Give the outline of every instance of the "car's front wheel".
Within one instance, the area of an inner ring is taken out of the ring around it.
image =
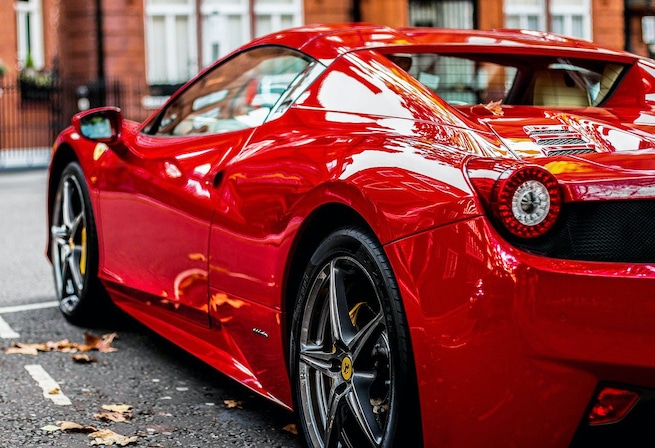
[[[306,269],[293,317],[290,362],[295,405],[299,418],[299,422],[308,444],[314,447],[386,447],[420,440],[416,432],[403,432],[408,424],[416,424],[412,361],[406,320],[393,275],[383,250],[372,236],[357,228],[345,228],[334,233],[324,240],[315,251]]]
[[[95,223],[87,186],[82,170],[78,163],[72,162],[62,172],[53,204],[50,222],[50,251],[57,297],[61,311],[67,319],[76,324],[85,324],[95,321],[107,304],[106,295],[97,277],[98,261],[98,249]]]

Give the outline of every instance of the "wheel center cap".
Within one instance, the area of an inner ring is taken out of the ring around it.
[[[341,373],[342,377],[345,381],[349,381],[351,378],[353,374],[353,367],[351,358],[347,356],[342,360],[341,367]]]

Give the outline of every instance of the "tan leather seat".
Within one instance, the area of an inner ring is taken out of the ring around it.
[[[619,64],[608,63],[605,67],[600,81],[599,90],[598,94],[594,101],[594,105],[600,104],[607,96],[614,85],[617,79],[623,71],[623,66]]]
[[[533,101],[533,105],[540,106],[567,107],[585,107],[590,105],[589,93],[584,89],[577,86],[571,75],[564,71],[552,70],[536,72],[534,86]]]

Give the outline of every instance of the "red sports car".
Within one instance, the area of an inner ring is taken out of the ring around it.
[[[179,90],[143,124],[125,120],[119,109],[107,107],[79,113],[55,142],[49,178],[49,249],[61,311],[71,322],[82,323],[102,312],[105,298],[146,325],[254,391],[297,413],[300,431],[308,446],[554,447],[636,443],[652,434],[655,406],[655,62],[631,54],[556,35],[520,30],[484,31],[392,28],[354,24],[297,28],[259,38],[211,66]]]

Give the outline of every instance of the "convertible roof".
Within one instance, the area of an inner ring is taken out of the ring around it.
[[[277,44],[287,46],[301,50],[313,57],[322,60],[332,60],[344,53],[365,48],[390,47],[402,52],[402,47],[439,46],[443,48],[448,47],[455,49],[469,49],[478,48],[482,51],[497,52],[516,52],[540,50],[545,52],[586,53],[593,51],[596,57],[606,57],[634,59],[636,56],[596,45],[592,42],[538,31],[501,29],[491,31],[427,28],[394,28],[372,24],[355,23],[312,25],[294,28],[265,36],[255,40],[252,44]]]

